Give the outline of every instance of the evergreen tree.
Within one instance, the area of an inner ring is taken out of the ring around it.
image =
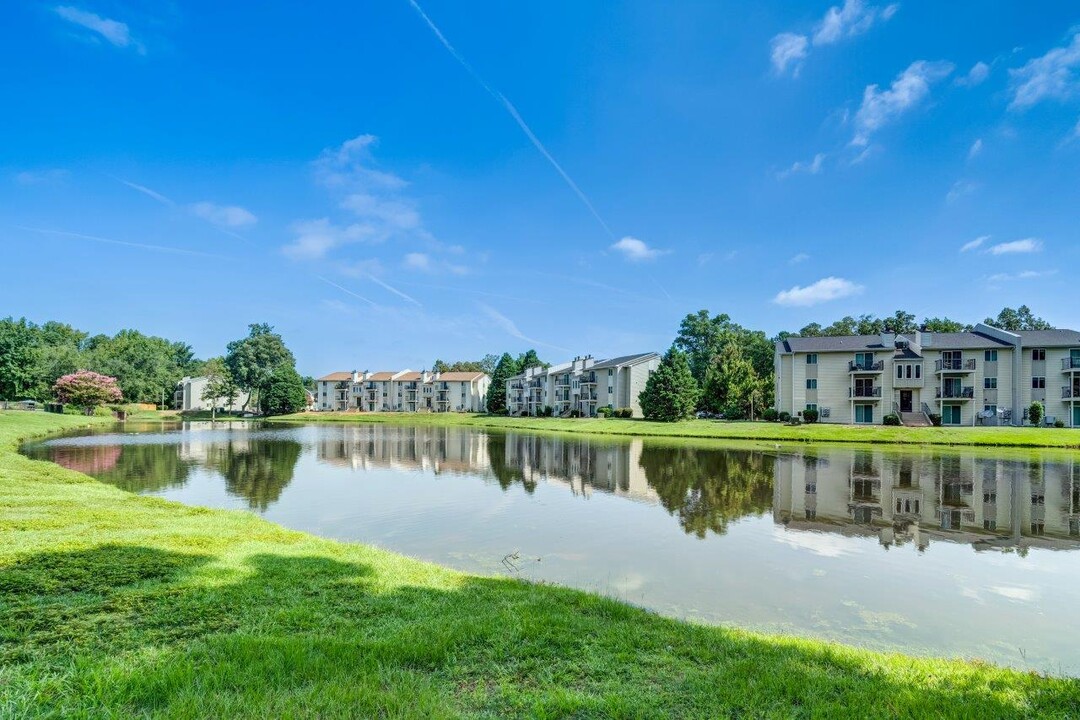
[[[699,396],[699,389],[690,369],[686,354],[672,346],[663,357],[658,368],[649,378],[639,398],[645,418],[664,421],[676,421],[692,418]]]
[[[499,360],[492,375],[492,379],[487,396],[487,412],[494,414],[503,414],[507,413],[506,388],[506,380],[520,372],[518,362],[508,353],[504,353]]]

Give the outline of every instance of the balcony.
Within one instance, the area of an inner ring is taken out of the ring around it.
[[[946,387],[945,389],[937,388],[935,394],[936,399],[949,400],[964,400],[973,399],[974,395],[974,387]]]
[[[1062,386],[1062,399],[1080,399],[1080,387],[1066,386]]]
[[[1062,368],[1063,372],[1071,372],[1080,370],[1080,357],[1072,357],[1062,358]]]
[[[589,372],[583,374],[580,379],[580,385],[595,384],[597,383],[595,372]]]
[[[884,362],[882,359],[877,361],[869,362],[863,362],[849,361],[849,373],[873,373],[882,372],[884,369]]]
[[[939,373],[946,372],[968,373],[975,371],[975,359],[943,359],[935,361],[935,371]]]
[[[855,399],[880,399],[882,395],[882,388],[879,386],[875,387],[859,387],[849,388],[849,397]]]

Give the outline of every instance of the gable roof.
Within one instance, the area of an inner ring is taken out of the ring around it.
[[[352,381],[352,373],[343,371],[344,372],[333,372],[325,376],[318,378],[318,381],[334,382],[335,381]]]
[[[1053,330],[1019,331],[1015,334],[1021,336],[1023,347],[1059,347],[1063,346],[1074,347],[1080,347],[1080,333],[1074,330],[1066,329],[1057,329]]]
[[[442,372],[437,379],[439,381],[470,381],[478,379],[484,376],[485,373],[478,371],[455,371],[451,372]]]
[[[792,336],[783,341],[784,352],[794,353],[821,352],[896,351],[892,345],[882,345],[880,334],[854,336],[806,337]],[[961,332],[957,333],[923,333],[922,350],[955,349],[973,349],[1011,347],[1009,343],[980,332]],[[914,336],[904,336],[910,341],[914,341]]]
[[[591,370],[613,368],[619,366],[637,364],[660,356],[655,352],[641,353],[616,357],[598,362],[586,370]]]

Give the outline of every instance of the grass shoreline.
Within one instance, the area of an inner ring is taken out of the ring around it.
[[[54,464],[19,456],[17,444],[32,436],[106,421],[25,413],[0,413],[0,716],[5,717],[615,717],[1068,717],[1080,714],[1080,682],[969,662],[877,653],[825,642],[759,634],[667,619],[599,595],[508,579],[472,576],[362,545],[337,542],[282,528],[248,513],[199,508],[130,494]]]
[[[403,425],[451,426],[615,436],[686,438],[712,440],[769,441],[799,443],[836,443],[1080,449],[1080,429],[1013,427],[932,427],[926,428],[816,424],[793,426],[778,423],[695,420],[672,423],[655,422],[638,419],[583,419],[515,417],[479,414],[435,413],[347,413],[307,412],[265,419],[272,422],[333,423],[383,423]]]

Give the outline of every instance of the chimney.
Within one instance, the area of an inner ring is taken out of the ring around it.
[[[354,382],[358,382],[360,378],[360,374],[357,370],[353,370],[351,374],[352,376],[352,381]]]
[[[896,337],[894,333],[888,332],[881,332],[880,335],[880,341],[881,345],[887,348],[892,348]]]

